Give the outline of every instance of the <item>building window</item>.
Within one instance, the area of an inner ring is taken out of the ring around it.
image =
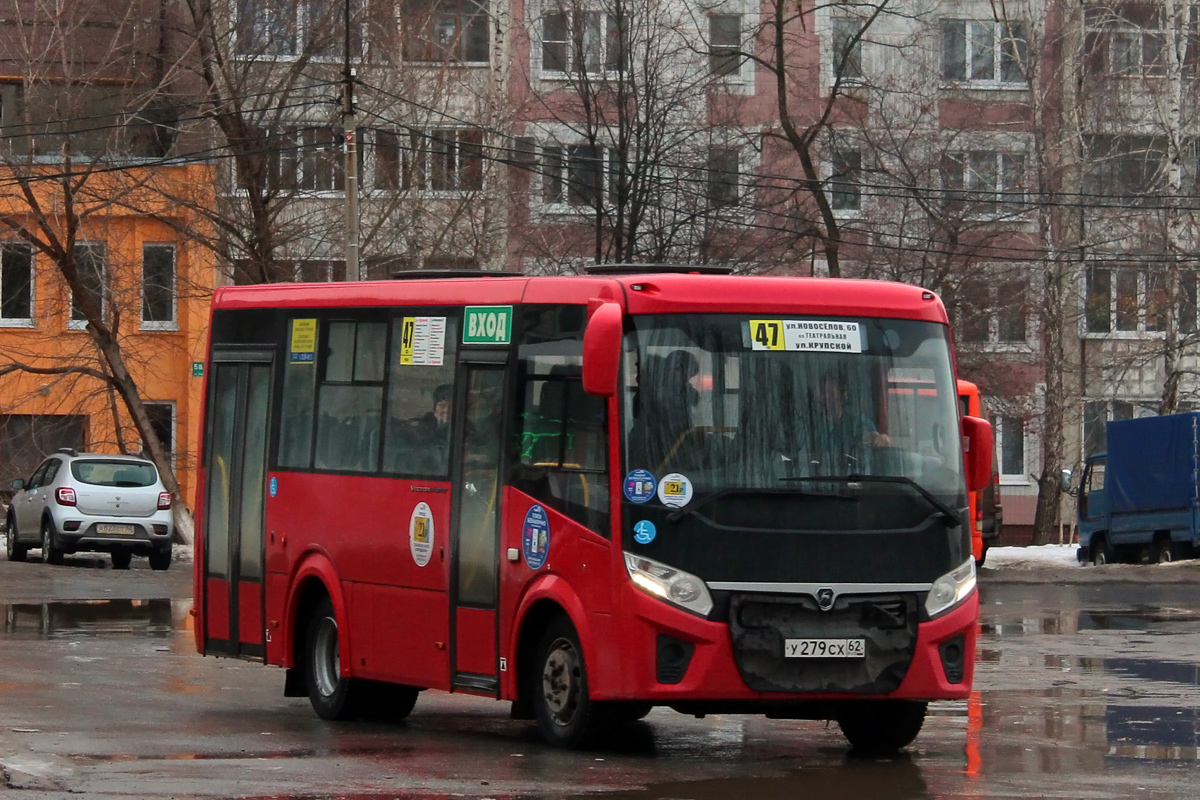
[[[306,56],[320,58],[342,58],[345,46],[344,3],[330,3],[325,0],[236,0],[236,51],[238,55],[255,58],[270,58]],[[359,21],[361,14],[362,0],[351,0],[351,58],[361,56],[362,39]]]
[[[588,145],[551,145],[543,148],[543,202],[547,204],[557,204],[594,207],[602,199],[604,188],[604,147]]]
[[[741,55],[742,27],[742,16],[738,14],[710,14],[708,18],[709,26],[709,69],[711,75],[721,77],[734,77],[739,76],[743,59]]]
[[[1021,417],[1007,416],[999,416],[992,419],[995,436],[995,448],[999,455],[1000,475],[1007,477],[1027,478],[1025,462],[1025,421]]]
[[[707,168],[707,196],[710,209],[737,205],[740,195],[740,154],[738,148],[714,147],[709,149]]]
[[[829,186],[831,208],[840,211],[861,211],[862,191],[862,167],[861,152],[856,149],[838,148],[833,151],[831,175]]]
[[[964,342],[1000,344],[1025,344],[1027,340],[1027,282],[1023,280],[997,281],[981,277],[964,280],[958,291],[958,310],[956,318],[956,336]]]
[[[834,18],[832,24],[830,50],[832,73],[835,79],[841,82],[857,82],[863,79],[862,62],[862,42],[861,35],[863,23],[858,19]]]
[[[175,453],[175,433],[174,404],[147,402],[144,407],[153,432],[166,454],[170,457]],[[143,445],[143,451],[148,454],[149,449]]]
[[[1092,136],[1085,139],[1085,157],[1084,192],[1090,203],[1124,206],[1134,204],[1148,195],[1153,195],[1152,202],[1159,202],[1158,191],[1167,164],[1166,141],[1152,137],[1122,136]]]
[[[942,76],[948,81],[993,85],[1020,85],[1025,83],[1024,67],[1027,55],[1027,42],[1024,24],[1019,22],[1006,23],[990,20],[972,20],[946,19],[941,21],[942,47]]]
[[[404,29],[403,56],[408,61],[488,63],[490,54],[487,3],[483,0],[402,0],[402,12]]]
[[[104,312],[106,276],[106,254],[104,244],[79,243],[74,246],[74,259],[80,281],[94,305],[94,311],[103,317]],[[73,329],[82,329],[86,326],[87,316],[82,304],[76,296],[72,295],[71,302],[71,321],[69,326]]]
[[[299,132],[301,149],[300,156],[299,188],[310,191],[344,191],[345,160],[342,142],[343,134],[339,131],[326,128],[306,128]]]
[[[542,72],[567,74],[615,72],[623,69],[629,44],[627,24],[623,25],[619,16],[598,11],[578,11],[556,10],[544,15],[542,19]]]
[[[7,242],[0,245],[0,324],[8,322],[28,323],[32,321],[32,300],[33,250],[30,244],[15,242]]]
[[[1163,5],[1150,2],[1125,2],[1108,5],[1094,5],[1085,9],[1085,34],[1084,49],[1085,67],[1088,73],[1099,76],[1165,76],[1168,59],[1168,42],[1171,36]],[[1192,68],[1197,57],[1195,23],[1194,19],[1186,35],[1184,65]]]
[[[943,160],[943,185],[945,202],[948,209],[973,213],[992,213],[1002,210],[1020,209],[1026,202],[1024,183],[1024,154],[989,151],[971,151],[947,154]]]
[[[1127,420],[1139,415],[1133,402],[1116,400],[1099,400],[1084,403],[1083,426],[1084,458],[1107,450],[1106,425],[1108,420]]]
[[[142,316],[143,328],[163,327],[165,325],[173,327],[175,322],[176,272],[176,255],[175,246],[170,244],[143,244],[142,284]]]
[[[1090,266],[1085,277],[1085,329],[1089,333],[1130,332],[1156,332],[1165,330],[1167,305],[1169,301],[1165,276],[1160,272],[1121,266]],[[1185,314],[1187,307],[1186,301],[1187,283],[1182,282],[1180,293]]]
[[[393,132],[377,131],[375,135],[373,187],[386,191],[471,191],[483,189],[483,130],[471,128],[446,128],[400,134]]]

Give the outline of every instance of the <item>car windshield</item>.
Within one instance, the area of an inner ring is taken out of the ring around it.
[[[958,397],[952,373],[947,328],[932,322],[889,319],[716,314],[637,316],[625,342],[623,363],[625,474],[649,473],[657,482],[678,474],[695,494],[767,490],[822,491],[834,486],[813,479],[864,476],[901,478],[915,483],[948,506],[960,509],[965,503],[958,425]]]
[[[145,487],[153,485],[157,482],[157,472],[151,463],[113,460],[78,460],[71,463],[72,476],[81,483],[93,485],[126,488]]]

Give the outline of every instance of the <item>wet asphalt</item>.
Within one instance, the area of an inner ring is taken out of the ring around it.
[[[152,573],[139,558],[129,572],[112,571],[104,557],[77,556],[60,567],[0,562],[0,798],[425,798],[563,798],[591,797],[675,799],[778,798],[1192,798],[1200,778],[1200,563],[1022,570],[985,569],[981,575],[981,629],[974,694],[970,701],[935,705],[918,740],[900,757],[872,761],[851,756],[835,725],[737,716],[686,717],[661,708],[596,752],[564,753],[541,744],[531,723],[509,720],[507,703],[427,691],[406,723],[323,723],[303,700],[282,697],[283,671],[262,665],[196,656],[190,627],[191,563],[178,560],[167,573]]]

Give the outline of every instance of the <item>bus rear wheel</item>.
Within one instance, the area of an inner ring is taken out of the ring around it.
[[[563,748],[577,748],[587,744],[599,726],[599,708],[589,699],[586,668],[577,633],[567,618],[559,617],[550,624],[541,640],[534,663],[535,673],[533,702],[540,731],[548,744]]]
[[[359,696],[365,688],[353,679],[342,675],[340,667],[340,651],[337,618],[331,601],[327,596],[317,605],[308,621],[304,648],[306,684],[310,701],[315,712],[323,719],[338,721],[356,718],[360,713]]]
[[[923,701],[893,700],[865,700],[861,701],[847,701],[838,711],[836,721],[855,753],[875,755],[892,753],[910,744],[920,732],[926,715],[927,703]]]

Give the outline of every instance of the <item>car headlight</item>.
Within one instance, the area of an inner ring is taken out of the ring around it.
[[[971,557],[961,565],[950,572],[938,578],[933,584],[927,596],[925,608],[931,619],[943,614],[960,604],[975,590],[976,584],[975,560]]]
[[[632,582],[647,593],[671,603],[705,618],[713,607],[711,596],[705,583],[696,576],[645,557],[627,552],[625,556],[625,563]]]

